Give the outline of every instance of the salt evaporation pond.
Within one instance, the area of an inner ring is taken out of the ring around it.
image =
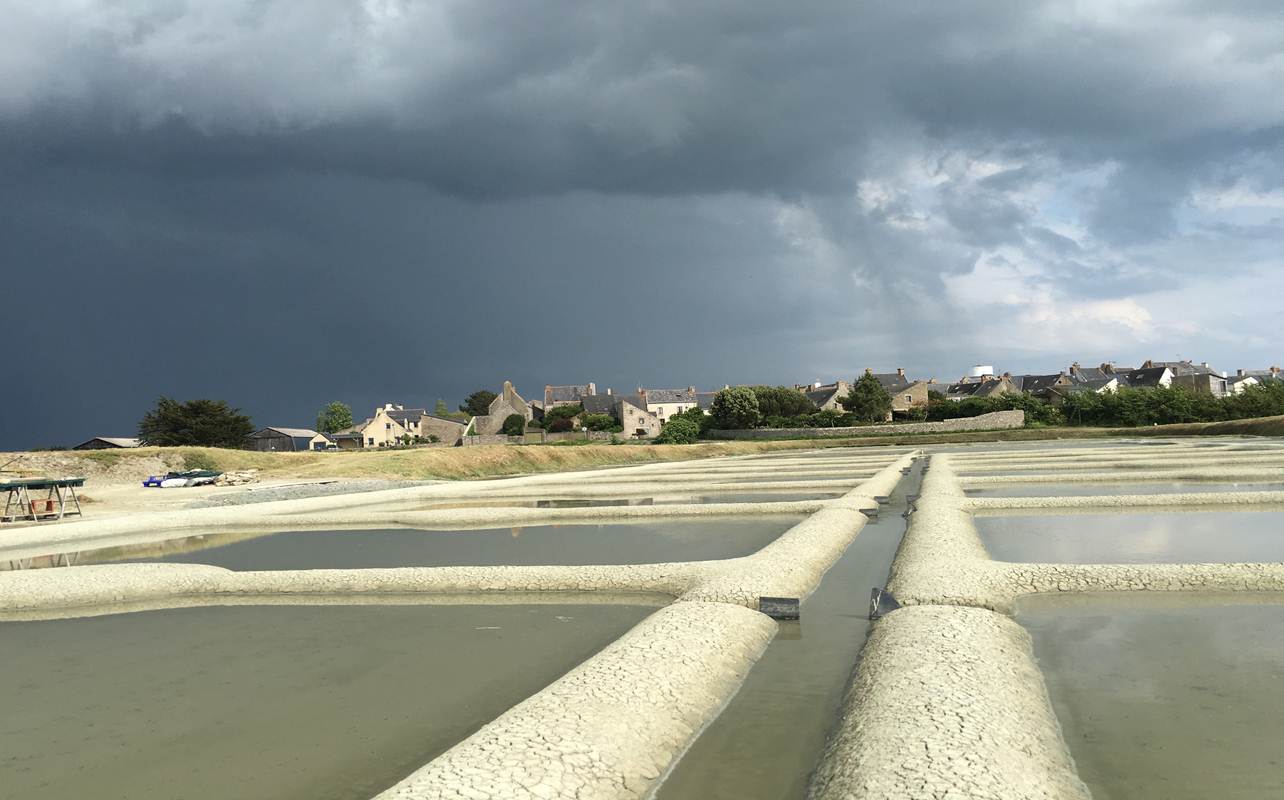
[[[984,545],[994,559],[1005,561],[1089,564],[1100,563],[1203,563],[1284,561],[1284,511],[1126,513],[1074,515],[979,516],[974,521]]]
[[[1170,482],[1166,483],[1123,483],[1111,484],[1059,483],[1004,485],[970,488],[965,489],[965,495],[980,497],[1033,497],[1131,495],[1230,492],[1284,491],[1284,483],[1218,483],[1196,482]]]
[[[1250,597],[1157,593],[1084,596],[1039,596],[1021,601],[1016,617],[1033,636],[1034,650],[1064,735],[1080,775],[1096,800],[1253,800],[1279,796],[1284,782],[1284,604],[1284,597],[1269,595]]]
[[[639,606],[588,605],[508,606],[394,606],[232,607],[155,611],[73,620],[0,623],[0,652],[4,652],[5,706],[0,718],[0,798],[102,798],[212,800],[255,797],[282,800],[367,800],[580,663],[653,611]]]
[[[748,519],[662,520],[634,524],[546,525],[458,531],[390,530],[299,531],[270,534],[210,534],[139,546],[82,553],[78,562],[128,561],[171,562],[207,564],[240,571],[261,570],[460,566],[633,564],[721,559],[750,555],[770,543],[804,517],[774,515]]]
[[[794,491],[782,492],[762,491],[739,493],[695,494],[680,494],[684,490],[675,488],[672,493],[657,493],[656,497],[604,498],[582,498],[552,497],[529,500],[525,499],[510,499],[441,501],[425,506],[423,510],[438,510],[464,508],[563,508],[616,507],[658,505],[786,502],[831,499],[841,496],[842,492],[824,491]]]

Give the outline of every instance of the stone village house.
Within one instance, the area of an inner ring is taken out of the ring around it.
[[[652,438],[658,435],[662,426],[662,422],[658,415],[646,410],[640,397],[633,395],[628,396],[616,395],[608,388],[605,394],[594,394],[582,396],[580,402],[586,414],[602,414],[611,416],[623,429],[622,436],[630,438]]]
[[[897,368],[896,373],[872,373],[892,399],[892,407],[888,421],[898,415],[905,416],[913,407],[921,405],[925,406],[928,402],[929,382],[920,380],[912,381],[907,378],[904,368]]]
[[[435,416],[420,408],[407,409],[400,405],[389,403],[376,409],[373,415],[362,422],[329,437],[342,449],[359,449],[373,447],[389,447],[401,445],[407,436],[412,440],[416,439],[431,440],[435,435],[441,444],[455,445],[461,441],[466,424],[462,421]]]
[[[513,414],[521,416],[529,423],[533,418],[534,413],[531,406],[516,392],[510,381],[505,381],[500,392],[490,404],[486,415],[475,417],[472,422],[474,433],[480,435],[491,435],[501,433],[506,419]]]

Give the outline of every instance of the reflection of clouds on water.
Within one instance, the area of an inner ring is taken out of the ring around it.
[[[987,549],[996,560],[1019,562],[1090,563],[1216,563],[1284,561],[1284,511],[1170,512],[1151,514],[1005,516],[976,518],[976,527]]]
[[[1232,491],[1284,491],[1284,483],[1229,483],[1207,482],[1169,482],[1158,483],[1081,484],[1077,483],[1020,484],[966,488],[965,495],[972,497],[1061,497],[1201,493]]]
[[[1284,656],[1284,607],[1279,602],[1247,605],[1216,595],[1153,595],[1126,593],[1105,597],[1048,596],[1018,612],[1018,619],[1030,632],[1051,699],[1083,779],[1103,795],[1152,799],[1275,796],[1264,788],[1278,784],[1277,742],[1284,737],[1284,681],[1280,681]]]

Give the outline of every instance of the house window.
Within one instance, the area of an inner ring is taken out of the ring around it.
[[[905,401],[908,402],[912,402],[912,395],[905,395]]]
[[[373,437],[369,438],[368,438],[367,442],[368,446],[372,446],[376,443]]]

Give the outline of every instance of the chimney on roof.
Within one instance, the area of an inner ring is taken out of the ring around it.
[[[1206,369],[1210,369],[1208,362],[1204,361],[1205,362],[1201,362],[1200,366]]]
[[[905,369],[900,367],[898,367],[896,371],[898,376],[902,378],[906,377],[905,376]]]
[[[693,386],[688,386],[687,388],[687,392],[691,394],[695,394],[697,389]]]
[[[1272,376],[1277,376],[1281,372],[1281,368],[1277,366],[1273,366],[1269,368]]]
[[[1243,377],[1245,373],[1244,369],[1241,368],[1236,370],[1236,373],[1238,377]]]
[[[1076,361],[1070,365],[1069,374],[1073,376],[1078,376],[1081,370],[1081,365]]]
[[[1115,372],[1114,365],[1109,362],[1104,362],[1099,366],[1103,374],[1114,374]]]

